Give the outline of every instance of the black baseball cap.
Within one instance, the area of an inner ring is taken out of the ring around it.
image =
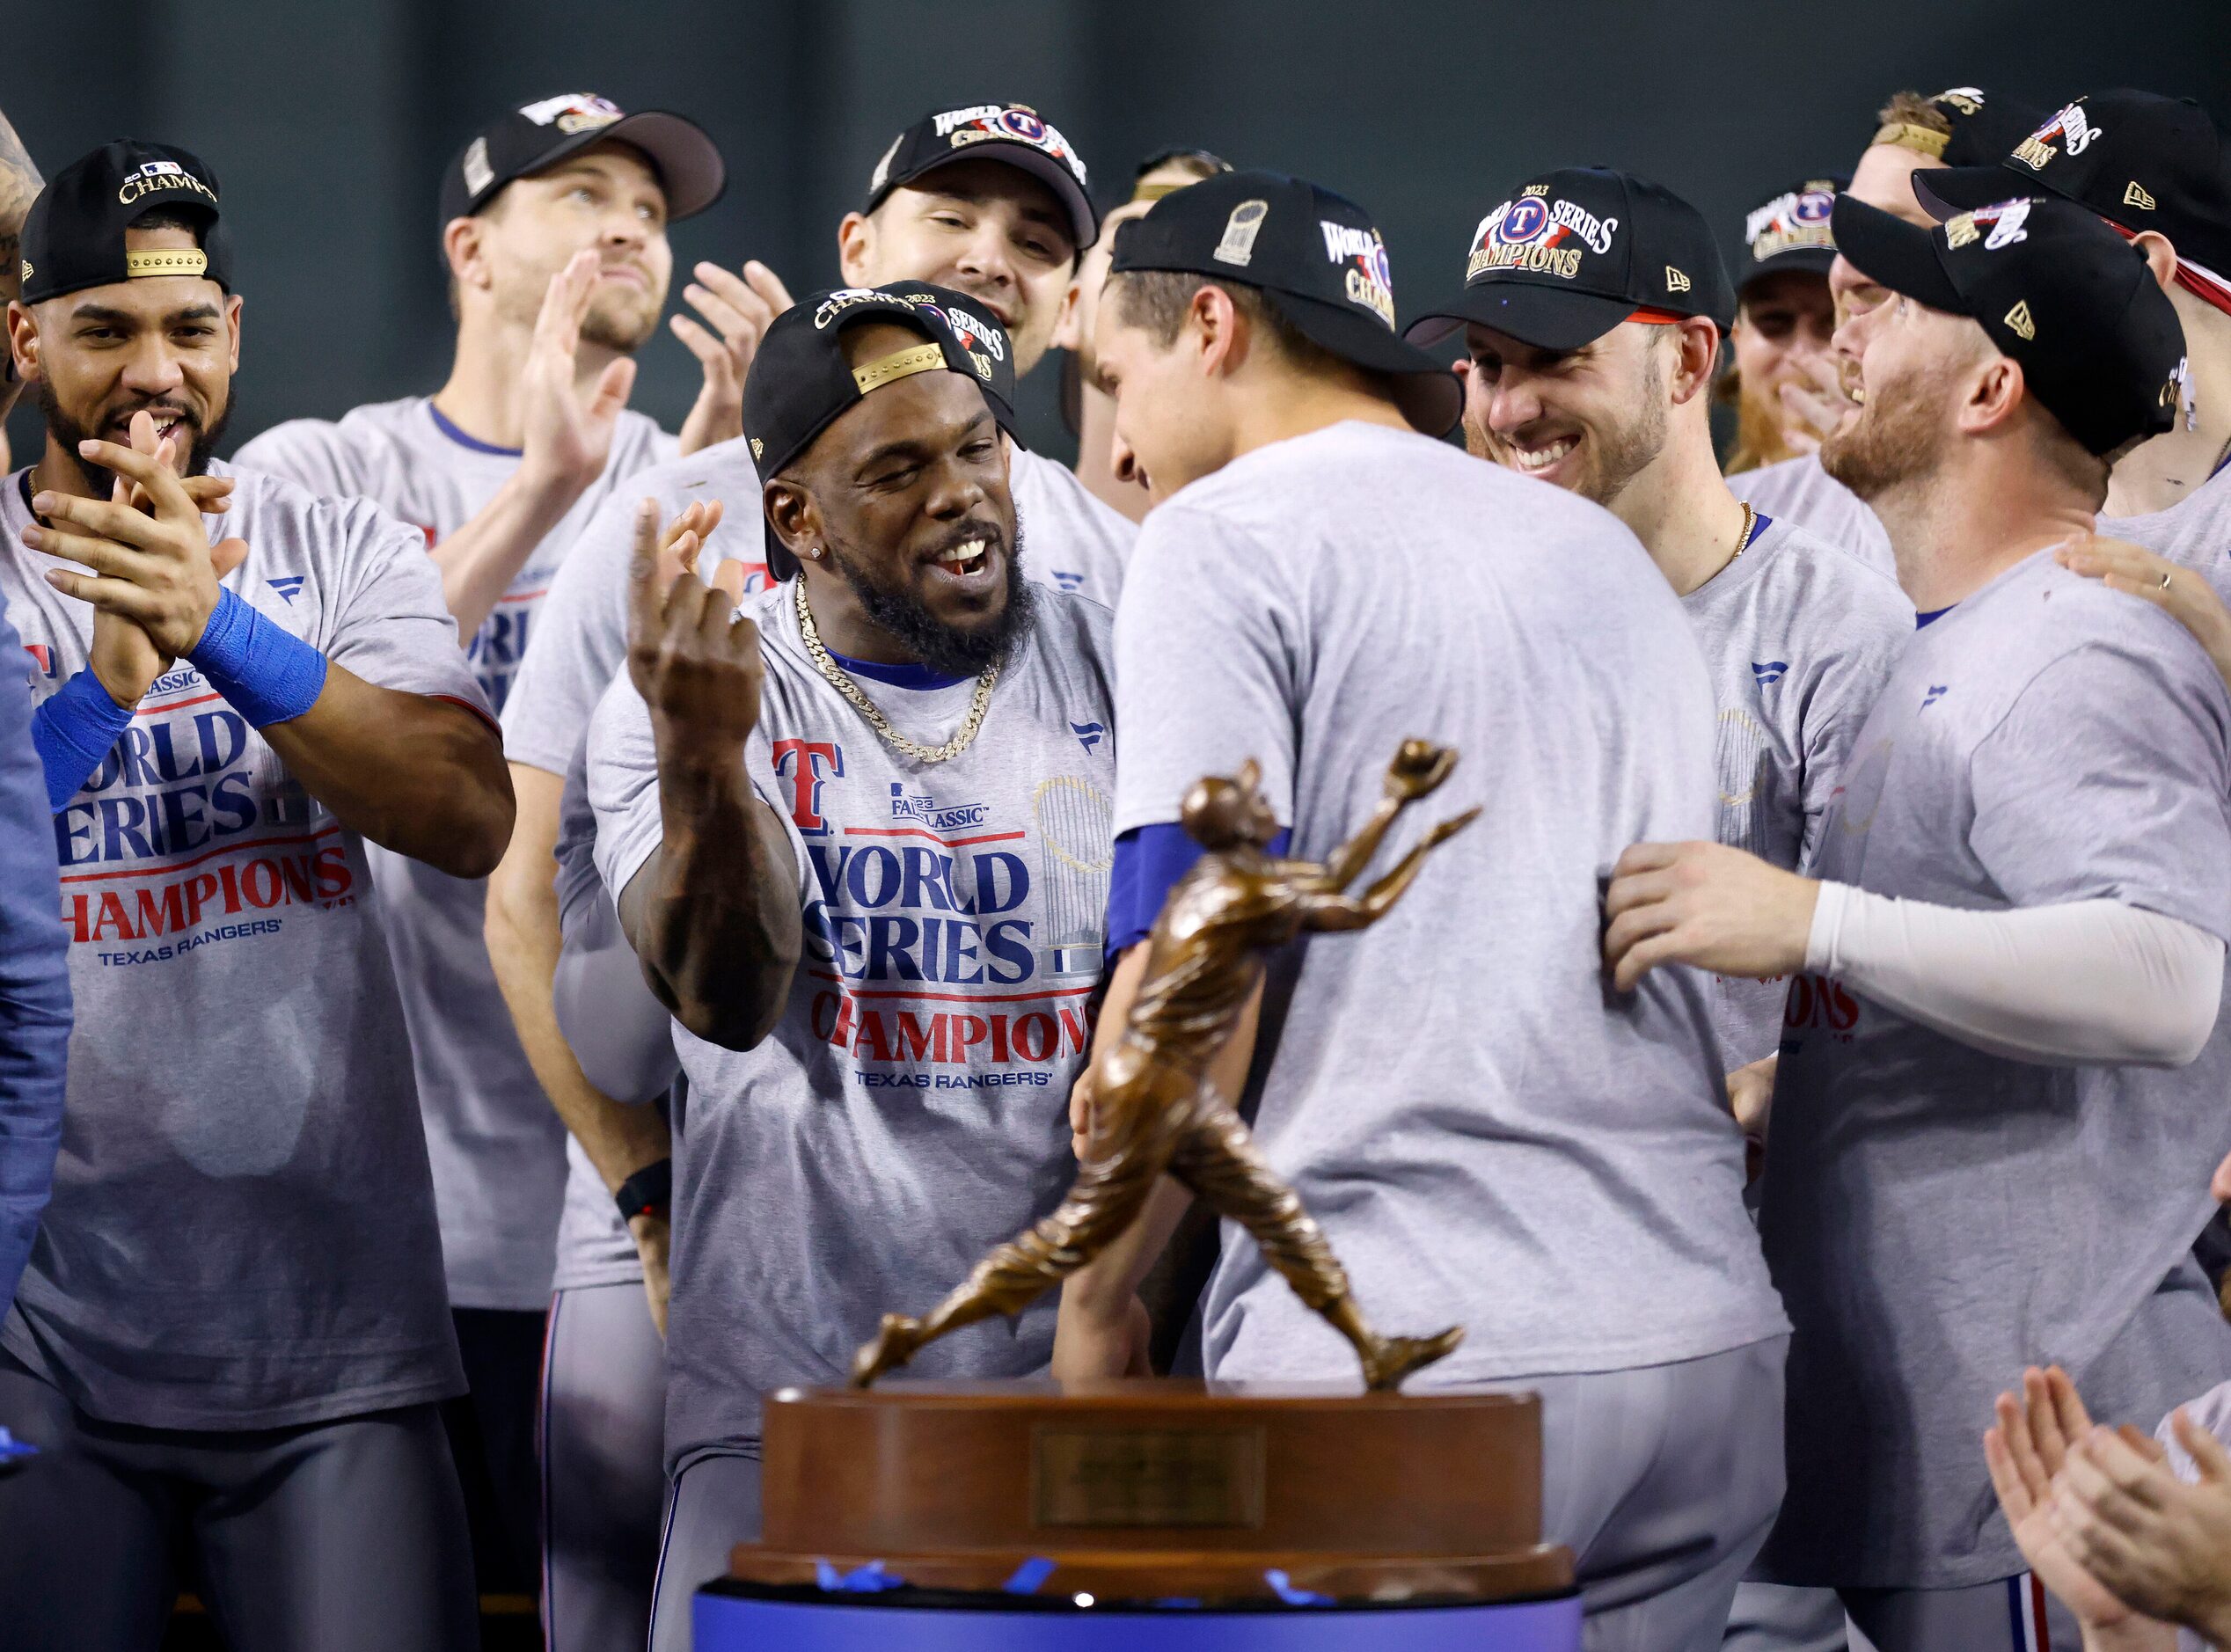
[[[2231,141],[2198,103],[2139,91],[2121,90],[2086,95],[2052,113],[1986,165],[1915,173],[1915,194],[1926,208],[1940,217],[1988,204],[2012,193],[2041,190],[2068,199],[2133,233],[2155,230],[2173,242],[2181,261],[2191,261],[2220,281],[2231,281]]]
[[[439,194],[442,223],[479,213],[510,182],[545,171],[573,153],[603,142],[623,142],[645,154],[659,175],[670,221],[683,220],[712,206],[726,188],[725,164],[710,137],[694,123],[677,114],[657,110],[628,113],[601,95],[574,92],[544,98],[507,112],[471,140],[446,168]]]
[[[1837,256],[1831,222],[1835,198],[1848,185],[1849,178],[1831,176],[1805,179],[1775,194],[1747,214],[1745,229],[1745,260],[1737,279],[1738,295],[1761,276],[1789,269],[1826,274]]]
[[[1342,360],[1391,378],[1396,403],[1413,428],[1437,438],[1453,428],[1461,411],[1462,387],[1445,368],[1398,334],[1390,269],[1384,239],[1362,207],[1307,181],[1262,170],[1223,172],[1161,197],[1145,215],[1120,227],[1115,239],[1110,273],[1155,269],[1194,274],[1258,289],[1278,314],[1313,343]]]
[[[1017,167],[1048,185],[1068,215],[1074,247],[1079,252],[1098,239],[1098,217],[1091,202],[1086,164],[1062,133],[1028,106],[1013,103],[982,103],[933,112],[897,135],[873,169],[862,212],[872,213],[891,193],[945,165],[965,159],[997,160]]]
[[[1927,230],[1847,196],[1835,203],[1833,226],[1840,253],[1870,280],[1931,308],[1973,318],[2000,350],[2021,365],[2030,391],[2086,450],[2098,456],[2171,428],[2185,340],[2175,311],[2139,252],[2094,214],[2059,197],[2032,194],[1985,206]]]
[[[1561,353],[1580,348],[1642,311],[1663,316],[1708,318],[1725,332],[1732,324],[1737,302],[1714,236],[1702,213],[1664,186],[1619,171],[1591,167],[1552,171],[1531,180],[1481,219],[1470,245],[1465,288],[1453,302],[1412,324],[1407,336],[1421,344],[1435,343],[1468,322],[1489,326],[1540,349]]]
[[[1949,135],[1919,124],[1891,121],[1879,127],[1871,144],[1894,144],[1919,152],[1951,168],[1993,164],[2009,150],[2042,119],[2043,111],[2026,102],[1975,86],[1955,86],[1921,99],[1950,128]]]
[[[755,465],[763,479],[774,478],[797,461],[838,417],[874,391],[923,370],[957,372],[979,386],[998,427],[1014,440],[1014,355],[1009,336],[975,299],[950,289],[911,280],[873,288],[842,289],[811,294],[777,317],[761,340],[744,385],[742,416]],[[925,343],[855,369],[847,363],[840,340],[845,327],[867,320],[895,322],[922,334]],[[792,578],[798,566],[768,521],[764,525],[765,555],[771,578]]]
[[[229,241],[221,223],[217,179],[206,164],[183,149],[131,139],[113,140],[65,167],[47,184],[28,209],[20,234],[20,299],[29,305],[82,289],[153,276],[204,276],[230,293]],[[200,249],[127,252],[124,231],[140,219],[155,212],[184,212],[199,223]]]

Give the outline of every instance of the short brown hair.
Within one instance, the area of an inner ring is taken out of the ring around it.
[[[1225,292],[1252,327],[1268,333],[1290,366],[1308,373],[1340,374],[1359,370],[1313,341],[1266,300],[1260,288],[1186,271],[1134,270],[1119,272],[1109,278],[1116,311],[1123,323],[1144,329],[1159,347],[1167,347],[1177,339],[1195,294],[1205,286]]]

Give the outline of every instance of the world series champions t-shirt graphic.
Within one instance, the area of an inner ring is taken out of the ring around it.
[[[435,1399],[459,1390],[425,1148],[404,1045],[403,1017],[368,878],[367,846],[290,778],[267,741],[184,660],[154,683],[122,737],[53,819],[76,1005],[64,1132],[53,1200],[1,1342],[94,1416],[174,1428],[282,1426]],[[243,537],[250,550],[223,583],[259,612],[375,686],[454,699],[486,716],[420,537],[365,501],[318,499],[289,481],[242,473],[228,515],[204,518],[210,537]],[[86,663],[93,613],[47,584],[44,573],[66,565],[20,544],[30,518],[21,472],[0,486],[0,590],[25,640],[34,695],[43,700]]]
[[[371,859],[406,1012],[434,1171],[451,1302],[462,1307],[538,1311],[546,1304],[565,1176],[564,1131],[522,1049],[485,949],[485,881],[460,880],[374,847]],[[478,442],[444,420],[427,397],[357,407],[335,422],[304,419],[278,425],[242,447],[235,464],[289,477],[322,495],[367,498],[421,530],[425,550],[465,525],[517,471],[519,453]],[[644,414],[622,411],[603,471],[530,554],[469,644],[468,663],[492,705],[503,708],[552,586],[584,524],[640,471],[674,456],[677,444]]]
[[[760,722],[746,749],[755,789],[787,827],[804,917],[804,953],[779,1026],[756,1049],[733,1052],[675,1030],[691,1098],[677,1150],[677,1209],[669,1312],[668,1458],[757,1436],[761,1394],[784,1384],[837,1381],[886,1310],[926,1311],[991,1248],[1050,1212],[1073,1176],[1067,1112],[1070,1087],[1087,1056],[1105,920],[1116,757],[1108,611],[1086,599],[1042,589],[1032,625],[1011,652],[976,740],[950,762],[920,764],[884,743],[808,659],[786,584],[744,603],[761,630],[766,668]],[[598,818],[597,863],[616,897],[660,843],[662,830],[649,713],[625,675],[600,705],[590,734],[589,793]],[[1013,1320],[988,1320],[934,1346],[917,1363],[921,1376],[1012,1377],[1042,1369],[1050,1358],[1056,1304],[1050,1296]],[[923,688],[864,676],[855,679],[901,733],[940,744],[966,719],[974,680]]]

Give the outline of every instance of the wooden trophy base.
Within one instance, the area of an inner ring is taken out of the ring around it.
[[[1246,1607],[1326,1603],[1476,1606],[1570,1594],[1571,1554],[1540,1540],[1540,1407],[1535,1395],[1440,1392],[1412,1396],[1324,1388],[1216,1389],[1179,1379],[948,1385],[896,1380],[874,1389],[783,1390],[767,1403],[764,1432],[763,1540],[733,1551],[732,1576],[746,1587],[827,1586],[831,1577],[977,1597],[1028,1595],[1105,1609],[1123,1604]]]

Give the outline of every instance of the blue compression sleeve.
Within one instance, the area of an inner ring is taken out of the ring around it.
[[[39,706],[31,720],[31,739],[42,767],[50,812],[58,814],[76,794],[132,722],[132,708],[119,706],[89,666],[77,671],[59,690]]]
[[[290,720],[311,710],[324,686],[329,664],[323,653],[264,617],[230,589],[223,589],[200,640],[187,656],[224,698],[258,728]]]
[[[1110,962],[1149,934],[1172,888],[1192,867],[1204,852],[1179,822],[1166,822],[1132,829],[1118,836],[1114,846],[1106,930],[1106,956]],[[1282,828],[1266,851],[1271,856],[1284,856],[1291,844],[1291,830]]]

